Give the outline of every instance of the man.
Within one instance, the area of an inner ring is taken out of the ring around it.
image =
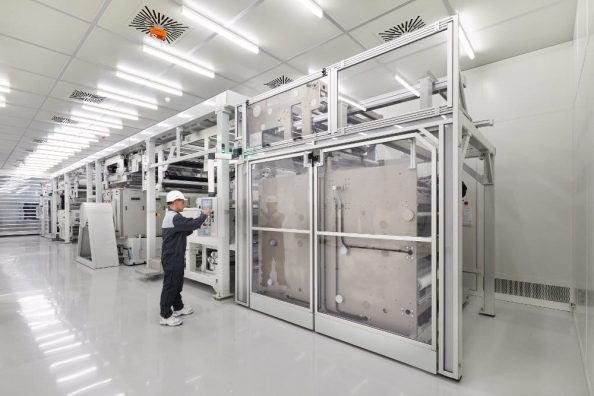
[[[161,325],[176,326],[183,324],[179,316],[191,314],[194,310],[190,307],[184,307],[181,295],[184,278],[186,243],[187,236],[191,235],[193,231],[199,229],[211,212],[211,208],[203,208],[200,216],[195,219],[183,217],[180,213],[185,209],[185,196],[179,191],[170,191],[166,197],[168,207],[162,225],[162,251],[161,260],[164,272],[164,279],[160,302]]]

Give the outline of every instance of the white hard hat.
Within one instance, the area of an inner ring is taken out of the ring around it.
[[[166,202],[169,203],[173,202],[176,200],[180,199],[185,200],[185,198],[182,192],[175,190],[167,193],[166,198]]]

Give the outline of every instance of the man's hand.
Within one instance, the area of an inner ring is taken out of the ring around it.
[[[203,214],[207,216],[209,216],[211,214],[212,210],[211,208],[203,208],[202,211]]]

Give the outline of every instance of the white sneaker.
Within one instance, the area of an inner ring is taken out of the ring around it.
[[[171,326],[173,326],[172,327],[181,325],[183,323],[182,320],[181,320],[174,315],[173,315],[168,318],[165,318],[161,317],[160,321],[160,325]]]
[[[193,308],[189,307],[185,307],[180,310],[176,311],[174,309],[173,314],[174,317],[179,317],[179,316],[192,314],[194,312]]]

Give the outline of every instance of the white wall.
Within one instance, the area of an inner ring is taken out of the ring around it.
[[[574,106],[574,129],[572,142],[573,150],[573,183],[574,201],[572,238],[573,242],[573,279],[576,292],[576,304],[574,315],[588,380],[591,392],[594,379],[594,192],[594,27],[594,0],[578,0],[575,39],[575,80],[577,87]]]
[[[467,71],[467,99],[470,113],[475,120],[494,119],[496,126],[482,130],[497,149],[496,175],[496,277],[500,278],[568,287],[572,285],[571,267],[571,216],[572,212],[571,175],[572,152],[571,141],[573,93],[573,43],[565,43]]]

